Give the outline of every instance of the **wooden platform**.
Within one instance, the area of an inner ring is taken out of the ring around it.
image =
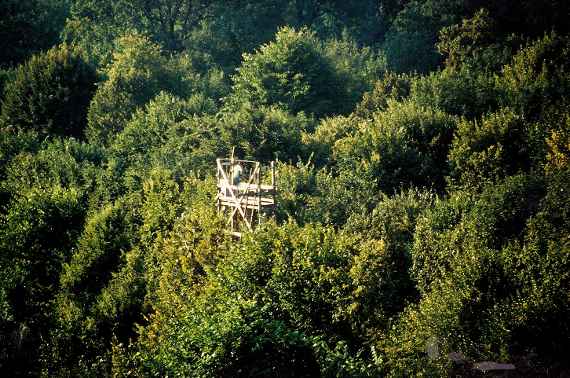
[[[274,162],[270,163],[270,169],[264,169],[259,162],[247,160],[231,159],[217,159],[217,186],[218,190],[217,199],[218,210],[227,215],[230,234],[240,238],[244,230],[252,231],[254,226],[260,224],[265,217],[274,213],[276,189]],[[262,183],[268,181],[272,184]]]
[[[225,183],[218,182],[217,186],[219,190],[224,188],[233,190],[235,193],[248,191],[249,192],[256,192],[260,190],[262,192],[272,192],[276,189],[274,185],[269,185],[263,184],[259,185],[255,184],[248,184],[243,182],[238,185],[229,185]]]
[[[218,194],[218,198],[221,206],[234,207],[238,206],[252,208],[258,208],[259,206],[264,207],[268,206],[272,206],[275,204],[275,200],[271,197],[262,197],[259,199],[255,197],[250,197],[239,199],[236,201],[233,197],[229,197],[224,195]]]

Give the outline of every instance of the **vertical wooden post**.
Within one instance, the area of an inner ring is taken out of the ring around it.
[[[241,231],[251,231],[257,226],[262,224],[266,217],[275,215],[274,211],[276,206],[276,169],[274,161],[270,162],[270,167],[264,166],[259,162],[248,160],[239,160],[235,158],[233,149],[229,159],[216,159],[218,187],[217,206],[219,212],[225,214],[231,233],[237,237],[241,237]],[[233,178],[238,172],[234,172],[234,165],[239,167],[241,174],[243,169],[249,178],[240,184],[236,181],[234,186]],[[264,180],[270,181],[272,185],[263,185]]]
[[[273,201],[272,207],[271,212],[272,210],[272,217],[275,217],[276,203],[276,187],[275,166],[275,162],[273,161],[272,160],[270,164],[271,168],[271,193]]]
[[[221,202],[220,195],[222,187],[220,177],[220,166],[221,166],[219,157],[216,160],[216,173],[216,180],[218,187],[218,191],[216,205],[217,203],[217,208],[218,214],[221,210]]]
[[[261,178],[260,180],[261,174],[261,170],[260,163],[256,163],[257,173],[256,177],[257,185],[257,197],[258,207],[257,211],[258,221],[258,225],[261,224],[262,219],[261,208]]]

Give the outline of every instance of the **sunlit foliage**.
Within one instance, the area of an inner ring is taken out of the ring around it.
[[[138,1],[10,0],[0,4],[0,91],[0,376],[273,376],[285,377],[472,376],[476,361],[513,362],[516,376],[566,376],[570,370],[567,353],[570,348],[570,100],[568,3],[552,0],[365,0],[354,2],[304,0],[184,0]],[[215,158],[233,156],[275,163],[277,186],[275,216],[239,239],[228,234],[228,220],[216,210]]]

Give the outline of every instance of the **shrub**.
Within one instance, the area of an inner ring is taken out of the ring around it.
[[[215,62],[220,65],[224,72],[232,74],[240,64],[243,53],[253,51],[262,44],[267,42],[274,38],[279,25],[285,25],[286,11],[288,4],[275,2],[270,0],[261,0],[254,3],[211,3],[209,8],[210,16],[202,20],[193,27],[185,37],[184,44],[185,49],[200,66],[205,68]]]
[[[314,166],[309,161],[305,164],[297,161],[296,165],[280,163],[276,165],[276,174],[279,179],[279,189],[277,195],[277,200],[279,205],[276,209],[276,218],[279,222],[286,221],[290,218],[294,219],[300,224],[304,224],[304,220],[307,218],[306,213],[306,204],[309,198],[317,192],[317,188],[316,177],[317,171]]]
[[[335,99],[332,106],[336,108],[333,113],[346,114],[353,110],[354,106],[360,101],[364,93],[371,90],[375,81],[386,73],[386,59],[384,55],[369,47],[361,47],[354,40],[343,34],[342,38],[325,40],[321,45],[319,49],[321,53],[331,64],[334,74],[338,79],[341,96],[340,100]]]
[[[570,37],[561,36],[551,33],[531,43],[526,47],[520,50],[513,58],[512,63],[504,67],[502,76],[498,79],[498,84],[505,93],[501,100],[503,104],[512,108],[519,114],[524,116],[531,120],[535,120],[540,117],[545,109],[552,105],[562,106],[570,91],[570,74],[568,70],[568,62],[570,58]]]
[[[479,117],[491,111],[498,110],[500,101],[498,97],[503,93],[497,88],[494,76],[466,66],[453,70],[447,68],[441,71],[425,75],[417,78],[411,82],[411,86],[409,99],[420,106],[435,109],[439,109],[447,113],[472,119]]]
[[[94,70],[81,59],[76,51],[66,45],[53,48],[45,53],[34,56],[26,63],[18,67],[12,79],[6,82],[0,114],[0,122],[4,128],[14,128],[20,130],[34,130],[44,135],[50,135],[82,137],[86,123],[86,114],[88,105],[95,90],[96,75]]]
[[[2,53],[0,57],[0,67],[6,67],[15,66],[27,60],[35,53],[49,49],[58,43],[59,35],[68,14],[69,6],[68,1],[53,1],[31,0],[27,1],[11,0],[5,0],[0,5],[0,12],[3,16],[0,25],[0,49]]]
[[[177,96],[185,98],[197,93],[213,94],[217,97],[224,91],[223,86],[218,77],[220,74],[213,69],[209,75],[200,76],[195,72],[189,59],[183,55],[171,58],[164,56],[160,46],[152,42],[146,37],[136,34],[125,36],[117,40],[117,47],[113,55],[113,61],[107,72],[108,79],[100,84],[89,108],[88,119],[89,123],[87,134],[91,142],[108,144],[112,136],[124,128],[135,111],[143,106],[162,91],[167,91]]]
[[[122,254],[132,247],[136,237],[136,229],[139,222],[139,216],[136,212],[137,205],[136,198],[131,199],[132,204],[126,199],[121,200],[107,206],[95,213],[87,220],[81,237],[78,242],[78,246],[69,263],[64,266],[61,278],[61,285],[64,290],[77,295],[86,300],[93,294],[98,292],[104,286],[111,277],[112,273],[119,264],[122,258]]]
[[[162,154],[168,151],[167,144],[170,148],[173,143],[187,146],[188,151],[181,153],[175,149],[171,149],[170,154],[177,154],[176,158],[164,159],[164,167],[174,168],[174,164],[179,165],[185,160],[190,159],[193,149],[198,149],[201,144],[208,145],[214,138],[206,133],[220,132],[209,121],[207,117],[199,117],[204,113],[214,113],[215,105],[212,100],[206,98],[202,95],[194,95],[186,101],[162,91],[142,109],[137,110],[132,118],[121,132],[117,134],[110,146],[110,152],[122,161],[125,167],[138,171],[139,176],[143,177]],[[195,128],[195,123],[204,123],[203,127]],[[192,142],[191,138],[192,134],[197,134]]]
[[[433,187],[438,190],[442,190],[444,186],[444,179],[448,171],[446,160],[451,138],[456,122],[454,118],[440,111],[423,108],[411,102],[397,103],[392,101],[387,110],[376,114],[373,119],[362,123],[358,132],[336,142],[333,150],[335,158],[339,163],[341,171],[351,171],[373,177],[382,191],[390,193],[401,187],[407,187],[411,185]]]
[[[401,101],[410,95],[410,86],[413,81],[409,76],[387,72],[382,79],[376,82],[373,89],[371,91],[364,93],[362,100],[356,107],[354,113],[358,116],[364,118],[371,118],[374,113],[386,110],[389,100]]]
[[[101,149],[97,147],[76,141],[72,139],[60,140],[56,139],[43,144],[42,148],[37,152],[23,151],[14,157],[5,167],[5,178],[0,184],[0,188],[7,193],[15,197],[26,192],[41,188],[48,188],[54,186],[60,186],[66,188],[76,188],[84,192],[88,192],[94,188],[96,172],[103,158]]]
[[[218,375],[231,370],[245,376],[262,371],[297,376],[321,374],[375,375],[377,361],[366,343],[385,331],[390,322],[389,318],[402,304],[395,303],[398,289],[392,284],[401,279],[403,272],[398,268],[400,255],[382,241],[313,224],[300,227],[292,223],[279,226],[269,224],[256,231],[255,237],[244,236],[239,244],[228,242],[219,230],[219,220],[201,209],[183,218],[175,230],[154,253],[156,258],[153,262],[157,290],[150,290],[157,308],[148,326],[140,329],[139,349],[131,357],[145,374]]]
[[[475,242],[487,248],[499,249],[511,239],[519,237],[524,228],[527,219],[537,212],[539,202],[544,194],[544,184],[541,178],[521,175],[510,177],[496,185],[488,185],[478,198],[467,192],[456,192],[449,201],[438,201],[432,210],[426,212],[418,222],[412,254],[414,258],[414,265],[412,272],[422,293],[429,291],[429,282],[444,275],[449,266],[448,261],[455,257],[460,258],[462,248],[472,248]],[[466,240],[467,236],[473,238],[473,244]]]
[[[134,195],[129,198],[123,198],[89,214],[72,255],[63,265],[59,279],[60,290],[54,301],[52,313],[54,324],[44,350],[44,367],[53,374],[100,374],[108,369],[108,352],[110,348],[111,338],[114,333],[124,340],[133,335],[132,326],[135,321],[140,320],[140,308],[144,294],[141,272],[142,257],[138,249],[132,249],[137,239],[137,229],[140,224],[139,201]]]
[[[561,120],[561,124],[559,128],[551,131],[547,141],[548,148],[547,155],[547,170],[562,170],[570,168],[570,113],[565,118],[565,120]]]
[[[40,148],[41,144],[37,132],[33,131],[2,130],[0,133],[0,180],[5,179],[5,171],[9,162],[13,157],[22,152],[35,152]]]
[[[5,84],[12,78],[14,74],[13,70],[5,69],[0,69],[0,101],[2,101],[2,99],[4,91]]]
[[[337,77],[331,64],[319,50],[319,42],[313,33],[306,29],[296,30],[289,28],[283,28],[276,34],[275,41],[264,45],[253,54],[245,54],[243,62],[237,73],[233,78],[233,94],[230,99],[232,109],[240,106],[238,104],[249,103],[255,106],[266,105],[278,105],[295,114],[301,111],[319,116],[332,112],[337,113],[344,111],[338,107],[343,101],[342,97],[343,93]]]
[[[458,351],[475,360],[482,359],[514,360],[521,358],[531,350],[539,352],[533,363],[552,363],[567,345],[567,321],[569,309],[562,293],[568,286],[568,260],[566,243],[562,241],[567,233],[565,221],[560,221],[568,211],[568,201],[562,199],[564,191],[559,189],[568,178],[567,172],[550,177],[546,186],[543,178],[530,176],[514,176],[497,185],[489,185],[480,197],[458,196],[427,211],[419,220],[412,252],[414,263],[412,272],[423,295],[419,304],[406,310],[385,346],[390,364],[400,369],[405,364],[422,360],[445,371],[448,366],[443,358],[438,361],[430,361],[422,355],[430,339],[438,343],[442,358],[450,351]]]
[[[530,170],[530,155],[528,139],[528,127],[521,117],[517,116],[509,108],[484,117],[481,123],[464,120],[460,122],[450,153],[449,158],[451,169],[451,177],[454,182],[467,187],[474,188],[480,187],[486,183],[495,182],[503,178],[521,171],[524,172]]]
[[[302,140],[308,154],[309,152],[311,160],[317,167],[326,166],[335,166],[335,161],[333,155],[333,146],[339,140],[350,135],[356,131],[361,120],[353,115],[347,116],[338,116],[321,119],[313,132],[307,132],[302,135]]]
[[[311,222],[341,227],[353,212],[360,214],[369,211],[375,203],[377,196],[374,180],[369,177],[348,172],[338,175],[328,169],[317,169],[311,162],[303,163],[298,161],[296,165],[282,164],[277,165],[277,175],[279,179],[277,218],[279,220],[295,219],[298,223],[303,225]]]
[[[293,114],[276,106],[261,106],[252,108],[245,106],[235,112],[225,112],[219,121],[222,125],[222,139],[227,146],[235,146],[239,155],[252,157],[256,159],[268,161],[277,158],[284,161],[296,160],[303,155],[301,137],[303,132],[312,131],[314,121],[303,113]]]
[[[473,360],[490,359],[507,360],[511,357],[510,353],[512,321],[525,311],[518,304],[511,308],[515,312],[509,312],[509,306],[518,303],[520,290],[514,279],[519,271],[505,265],[504,258],[514,252],[513,248],[525,233],[526,223],[537,213],[538,205],[544,193],[543,180],[529,176],[515,176],[496,186],[488,186],[480,198],[464,193],[457,193],[447,201],[437,201],[433,209],[428,210],[418,219],[412,252],[413,264],[411,272],[422,295],[419,303],[406,309],[387,339],[380,342],[387,354],[388,366],[397,373],[419,371],[431,366],[444,374],[450,366],[446,356],[450,351],[460,352]],[[429,344],[436,344],[439,350],[439,358],[427,357],[425,353]]]
[[[351,269],[351,275],[358,283],[359,290],[376,290],[375,294],[367,293],[368,318],[361,321],[374,321],[371,315],[376,309],[382,308],[385,316],[389,318],[396,317],[410,303],[416,302],[418,298],[418,293],[415,282],[410,275],[412,264],[412,249],[417,220],[434,205],[435,196],[431,193],[413,189],[390,197],[383,195],[371,213],[361,213],[353,212],[345,228],[346,232],[359,234],[364,238],[372,240],[381,240],[383,244],[383,254],[377,254],[372,250],[363,249]]]
[[[445,65],[451,69],[457,69],[465,65],[481,70],[494,70],[505,64],[512,55],[512,52],[508,45],[503,45],[500,40],[501,36],[496,26],[495,21],[491,18],[488,10],[483,8],[477,11],[471,18],[463,19],[461,23],[445,27],[439,31],[439,41],[436,46],[439,52],[446,57]]]
[[[359,214],[368,213],[374,206],[377,200],[378,196],[375,179],[369,175],[365,174],[359,174],[349,171],[343,171],[339,173],[325,169],[317,171],[315,176],[316,192],[306,199],[302,206],[304,215],[300,222],[311,222],[318,223],[340,227],[345,224],[351,214]]]
[[[521,354],[534,347],[539,355],[537,363],[550,364],[565,360],[563,356],[569,346],[570,324],[570,307],[567,299],[570,283],[570,249],[568,241],[570,225],[570,201],[567,194],[567,188],[570,184],[570,170],[564,169],[554,170],[546,176],[546,192],[536,211],[526,224],[524,240],[521,247],[509,248],[504,251],[505,270],[510,273],[513,284],[518,290],[518,300],[513,300],[511,306],[507,305],[505,310],[497,314],[499,324],[506,324],[506,328],[511,330],[509,344],[511,353]],[[568,362],[561,362],[562,367],[568,368]]]
[[[70,252],[79,234],[85,213],[81,192],[75,188],[65,188],[55,185],[50,187],[36,188],[22,193],[12,201],[0,218],[0,336],[3,340],[1,362],[4,368],[16,374],[35,374],[40,371],[39,354],[42,341],[46,338],[51,326],[50,304],[59,289],[58,278],[62,263],[69,259]]]
[[[385,37],[383,48],[386,52],[388,67],[393,72],[428,72],[440,65],[441,59],[434,46],[437,40],[437,33],[444,27],[459,21],[464,12],[464,3],[456,0],[448,0],[444,1],[413,1],[407,2],[395,18]]]
[[[434,39],[430,32],[425,31],[400,31],[398,32],[392,31],[388,33],[382,47],[385,52],[387,61],[387,66],[390,71],[398,73],[412,73],[416,72],[425,73],[430,71],[437,67],[440,63],[440,58],[433,47]]]

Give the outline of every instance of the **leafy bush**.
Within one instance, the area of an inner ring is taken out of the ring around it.
[[[185,98],[197,93],[213,94],[217,98],[223,94],[223,84],[219,79],[220,74],[213,69],[209,74],[202,77],[195,72],[189,59],[183,55],[171,58],[164,56],[161,47],[143,36],[134,34],[122,37],[117,42],[117,47],[113,55],[113,61],[106,73],[108,79],[100,84],[90,106],[88,116],[89,125],[87,133],[90,140],[95,143],[108,143],[112,135],[122,130],[126,125],[137,108],[142,107],[162,91],[167,91],[175,95]]]
[[[93,214],[86,222],[83,234],[78,242],[78,246],[69,263],[64,266],[61,278],[62,289],[78,295],[84,299],[89,299],[89,294],[97,293],[106,283],[110,278],[112,273],[121,260],[121,255],[133,245],[137,226],[139,222],[137,214],[132,207],[137,205],[135,197],[130,201],[124,199],[108,206]]]
[[[410,274],[412,270],[412,252],[418,219],[422,219],[424,212],[429,211],[437,203],[435,195],[429,192],[423,192],[416,189],[412,189],[390,197],[384,194],[372,212],[360,214],[353,212],[345,228],[348,232],[357,233],[371,239],[381,240],[384,244],[385,255],[383,261],[382,272],[390,278],[379,280],[372,273],[378,273],[365,264],[360,265],[361,273],[371,281],[367,283],[367,287],[383,286],[373,298],[376,305],[384,308],[388,316],[395,316],[403,310],[407,304],[415,302],[418,295],[415,281]]]
[[[547,155],[547,170],[563,170],[570,167],[570,114],[562,120],[558,129],[552,130],[547,139],[548,150]]]
[[[276,212],[277,220],[282,221],[291,218],[296,220],[300,224],[317,223],[341,227],[353,212],[360,213],[369,211],[374,205],[377,196],[374,180],[361,175],[357,175],[346,172],[341,175],[337,175],[329,169],[317,169],[310,161],[306,163],[299,162],[295,165],[281,164],[277,165],[277,175],[279,179],[279,188],[277,199],[279,205]]]
[[[501,65],[506,64],[508,60],[512,55],[512,49],[508,44],[501,41],[501,35],[497,29],[496,22],[490,15],[487,9],[482,8],[475,13],[470,19],[463,19],[461,23],[449,26],[444,28],[439,31],[439,41],[437,44],[438,51],[446,57],[445,65],[451,69],[456,69],[466,65],[482,71],[499,68]]]
[[[3,367],[16,374],[30,374],[39,369],[39,347],[49,331],[51,320],[50,304],[59,288],[58,277],[62,263],[69,259],[70,251],[80,232],[85,212],[80,191],[75,188],[65,188],[55,185],[50,187],[36,188],[22,193],[12,201],[0,219],[0,334],[3,340],[1,362]]]
[[[345,35],[340,39],[331,39],[323,41],[320,48],[321,52],[331,64],[335,76],[337,76],[341,92],[341,99],[335,99],[332,105],[338,108],[335,113],[345,114],[352,110],[359,101],[364,93],[371,90],[375,81],[386,72],[387,68],[385,56],[381,52],[377,52],[373,49],[369,47],[363,47],[359,45],[352,39]]]
[[[5,86],[0,115],[0,122],[3,128],[14,128],[20,130],[34,130],[44,135],[52,135],[82,137],[86,123],[86,112],[95,89],[96,75],[94,69],[85,63],[73,49],[66,45],[53,48],[45,53],[34,56],[26,63],[18,67],[12,79],[7,82]]]
[[[333,154],[333,146],[339,140],[350,135],[356,131],[361,120],[353,115],[347,116],[338,116],[321,119],[313,132],[307,132],[302,135],[302,141],[311,160],[317,167],[326,166],[334,166],[335,162]]]
[[[448,352],[458,351],[473,359],[516,360],[525,356],[530,348],[536,348],[535,363],[551,363],[567,344],[567,318],[569,309],[560,293],[567,289],[567,243],[563,242],[565,223],[559,221],[568,210],[568,203],[562,199],[559,185],[569,178],[567,174],[561,174],[545,187],[543,179],[531,176],[514,176],[495,186],[488,186],[480,198],[460,195],[447,202],[436,204],[435,210],[428,210],[418,222],[412,254],[414,261],[412,272],[423,295],[418,305],[407,309],[388,339],[383,341],[389,362],[396,370],[422,359],[429,366],[446,371],[449,366],[442,357]],[[441,359],[432,361],[423,356],[429,343],[438,343]],[[550,209],[555,202],[558,210]],[[532,339],[550,340],[544,343]],[[539,334],[550,335],[543,339]]]
[[[498,109],[500,102],[498,98],[502,92],[497,88],[495,76],[473,69],[467,66],[456,69],[447,69],[419,77],[412,81],[409,99],[420,106],[438,109],[450,114],[466,117],[470,119],[477,118],[487,113]]]
[[[337,141],[333,149],[336,159],[344,172],[351,171],[373,177],[382,191],[390,193],[399,188],[411,185],[433,187],[440,191],[444,186],[444,179],[448,170],[446,162],[449,147],[456,122],[454,118],[440,111],[423,108],[411,102],[398,103],[391,102],[387,110],[376,114],[372,120],[362,122],[357,133]]]
[[[280,3],[270,0],[262,0],[254,2],[231,3],[223,2],[210,2],[210,10],[212,17],[205,18],[189,32],[184,41],[184,46],[198,66],[206,68],[217,63],[227,74],[233,73],[240,64],[243,52],[252,52],[260,45],[269,41],[274,38],[279,26],[285,23],[286,13],[288,4]]]
[[[134,171],[136,175],[143,179],[154,165],[160,165],[173,170],[181,166],[197,170],[212,162],[221,147],[216,145],[214,135],[220,135],[219,127],[215,125],[207,114],[214,112],[216,107],[212,100],[205,98],[202,94],[193,95],[186,101],[167,93],[163,92],[153,99],[142,109],[137,110],[132,118],[121,132],[117,134],[110,146],[110,153],[119,159],[126,169]],[[180,175],[189,174],[189,169],[176,172]]]
[[[541,179],[531,176],[513,176],[496,185],[488,185],[478,198],[467,192],[457,192],[449,201],[438,201],[432,210],[428,211],[419,220],[415,235],[415,243],[412,253],[414,260],[413,274],[418,283],[418,288],[424,293],[429,291],[429,283],[439,277],[443,277],[449,267],[449,261],[455,258],[461,259],[463,248],[474,248],[477,244],[484,248],[500,249],[509,239],[518,237],[523,230],[526,220],[536,212],[539,201],[544,194],[543,183]],[[472,238],[473,242],[468,242],[468,236]]]
[[[373,89],[371,91],[364,93],[362,100],[357,106],[354,113],[360,117],[367,118],[372,118],[372,116],[375,112],[384,111],[388,106],[389,99],[390,100],[400,101],[409,96],[411,82],[415,82],[417,80],[411,80],[410,76],[396,74],[391,72],[387,72],[382,79],[376,82]]]
[[[386,52],[387,66],[390,71],[398,73],[411,73],[418,72],[425,73],[431,71],[440,64],[440,58],[433,49],[433,37],[429,31],[417,31],[413,32],[407,31],[401,32],[392,32],[387,35],[382,47]]]
[[[5,84],[11,79],[13,75],[13,71],[12,70],[4,69],[0,69],[0,101],[2,101],[2,99],[4,91]]]
[[[5,175],[5,170],[9,162],[13,157],[22,152],[35,152],[40,148],[41,143],[36,132],[32,131],[3,130],[0,133],[0,179],[4,179]]]
[[[307,198],[305,202],[302,206],[304,215],[301,222],[311,222],[337,226],[339,227],[345,224],[352,214],[361,214],[368,213],[374,206],[378,198],[378,194],[375,179],[366,173],[360,174],[348,171],[337,173],[324,169],[316,172],[315,178],[316,186],[316,192],[312,196]]]
[[[140,223],[138,211],[140,205],[136,197],[124,198],[91,213],[87,219],[72,255],[63,265],[59,279],[60,290],[54,303],[52,316],[54,324],[44,350],[45,368],[54,374],[94,374],[106,371],[107,355],[113,332],[125,339],[132,335],[132,322],[140,318],[140,305],[144,294],[140,270],[142,259],[138,250],[132,248],[136,241],[136,230]]]
[[[192,230],[202,229],[202,234],[184,227],[177,229],[158,252],[158,266],[165,276],[159,279],[157,309],[150,324],[143,332],[137,359],[146,373],[209,375],[231,371],[246,375],[262,371],[284,373],[289,370],[294,375],[325,374],[370,375],[374,370],[374,360],[369,349],[360,343],[371,335],[383,331],[389,322],[387,317],[394,314],[398,289],[392,284],[404,274],[398,267],[398,247],[389,247],[381,240],[367,239],[315,225],[300,227],[290,223],[280,227],[270,225],[256,233],[255,238],[246,237],[237,245],[226,244],[213,224],[205,213],[197,212],[179,225],[193,224]],[[175,352],[183,349],[185,358]],[[218,235],[213,239],[204,235]]]
[[[435,48],[438,33],[441,28],[459,21],[464,12],[464,5],[462,1],[452,0],[444,1],[408,1],[396,16],[389,30],[386,34],[383,47],[386,52],[388,67],[393,72],[417,72],[426,73],[437,67],[441,60]]]
[[[449,157],[451,168],[451,177],[458,184],[473,188],[480,187],[486,183],[495,182],[507,176],[515,174],[520,171],[526,171],[530,170],[529,128],[522,118],[516,115],[508,108],[501,111],[484,117],[481,123],[465,121],[460,122],[456,136],[453,142]]]
[[[51,48],[59,42],[59,34],[64,25],[69,9],[69,3],[65,1],[52,1],[32,0],[28,1],[6,0],[0,4],[0,12],[3,16],[0,22],[0,49],[2,53],[0,57],[0,68],[14,66],[22,63],[27,60],[34,54]]]
[[[565,100],[570,92],[570,74],[567,67],[570,56],[570,38],[566,36],[561,36],[551,33],[531,43],[526,47],[520,50],[513,58],[512,63],[504,67],[502,76],[499,80],[499,85],[505,93],[502,100],[506,106],[513,108],[517,113],[531,119],[536,119],[551,105],[563,106]]]
[[[220,120],[222,124],[222,139],[228,147],[235,146],[240,156],[249,156],[259,160],[266,161],[277,158],[284,161],[296,160],[304,154],[301,141],[302,133],[306,131],[312,131],[314,121],[303,113],[293,114],[276,106],[261,106],[252,108],[245,106],[235,112],[224,112]]]
[[[70,139],[67,140],[54,140],[43,144],[42,148],[35,152],[26,151],[27,148],[12,158],[5,168],[5,178],[0,184],[0,188],[7,193],[15,197],[38,188],[49,188],[57,185],[66,188],[72,187],[87,192],[93,189],[97,168],[101,163],[103,154],[100,148]]]
[[[243,62],[237,73],[233,78],[233,95],[229,100],[233,108],[240,106],[236,104],[250,103],[255,106],[266,105],[278,105],[295,114],[301,111],[319,116],[332,112],[339,113],[346,109],[337,107],[342,104],[343,92],[338,79],[330,62],[322,53],[319,48],[319,42],[313,33],[306,29],[296,30],[289,28],[282,28],[276,35],[274,41],[261,47],[253,54],[245,54]]]

